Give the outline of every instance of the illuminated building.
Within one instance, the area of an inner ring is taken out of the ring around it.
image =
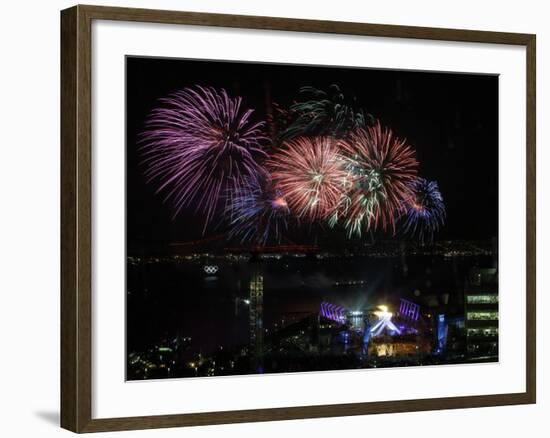
[[[392,320],[393,313],[389,312],[387,306],[378,306],[378,310],[372,312],[379,320],[370,327],[370,339],[368,347],[368,354],[380,357],[413,356],[417,356],[420,354],[429,354],[431,351],[431,342],[428,336],[419,336],[417,330],[407,325],[402,325],[403,329],[399,328]],[[419,313],[419,306],[411,302],[411,312],[408,317],[416,318]]]
[[[359,310],[355,310],[347,313],[347,318],[350,329],[359,332],[363,332],[365,324],[365,316],[363,311]]]
[[[263,351],[263,271],[261,263],[257,261],[251,261],[251,276],[249,286],[249,319],[250,341],[251,357],[254,369],[261,373],[261,359]]]
[[[319,325],[321,332],[319,346],[324,350],[330,345],[340,345],[344,352],[354,351],[365,358],[388,358],[395,361],[398,356],[408,360],[432,353],[433,347],[433,330],[429,330],[429,325],[423,320],[420,306],[407,300],[406,309],[402,306],[402,311],[409,310],[403,315],[397,314],[395,320],[393,320],[394,315],[386,305],[380,305],[374,308],[350,311],[339,305],[326,302],[321,303],[319,315],[320,316]]]
[[[498,328],[499,310],[498,287],[498,274],[495,268],[476,268],[471,270],[467,278],[464,298],[465,300],[465,321],[467,352],[470,358],[493,358],[498,356]]]
[[[342,324],[346,322],[346,317],[347,311],[344,307],[323,301],[320,306],[320,315],[325,318],[333,321]]]
[[[419,305],[405,299],[400,299],[399,315],[400,317],[411,320],[416,321],[420,318],[420,307]]]
[[[445,350],[447,341],[448,330],[448,326],[445,319],[445,314],[439,314],[437,320],[437,339],[436,352],[441,353]]]

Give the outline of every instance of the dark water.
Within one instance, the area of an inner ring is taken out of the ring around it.
[[[353,310],[388,303],[394,310],[401,297],[412,299],[424,306],[444,306],[447,313],[459,316],[464,313],[463,292],[465,278],[469,269],[476,266],[491,266],[491,259],[480,257],[446,258],[439,256],[416,256],[404,258],[340,257],[319,258],[315,256],[291,257],[263,259],[259,264],[263,277],[263,319],[265,328],[271,330],[284,319],[318,312],[321,301],[328,301]],[[163,337],[183,336],[193,338],[192,350],[206,354],[221,346],[228,348],[246,344],[249,338],[248,311],[245,301],[249,294],[249,284],[253,265],[245,256],[238,259],[197,257],[189,260],[166,259],[158,261],[128,263],[127,280],[128,287],[127,306],[127,351],[142,351],[157,343]],[[217,265],[217,275],[206,275],[204,265]]]

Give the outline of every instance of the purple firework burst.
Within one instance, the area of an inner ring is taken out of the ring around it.
[[[141,149],[147,181],[157,183],[157,193],[163,193],[165,199],[174,205],[174,219],[184,207],[190,207],[205,214],[203,233],[221,202],[225,200],[224,195],[234,193],[244,185],[246,180],[257,178],[262,171],[257,161],[266,155],[262,148],[267,139],[263,132],[264,122],[252,122],[252,109],[241,109],[241,97],[230,97],[225,90],[217,90],[211,87],[195,87],[186,88],[160,100],[161,105],[152,111],[145,125],[145,129],[140,138]]]
[[[230,224],[231,228],[229,235],[240,239],[241,243],[250,242],[260,245],[264,245],[271,239],[280,242],[282,235],[287,229],[290,210],[281,190],[275,186],[270,176],[266,174],[263,178],[252,178],[248,180],[248,184],[241,187],[234,193],[228,206],[228,212],[231,218]]]
[[[414,192],[414,196],[407,207],[407,211],[404,218],[403,231],[411,237],[419,239],[423,243],[432,241],[434,233],[444,224],[446,213],[442,195],[441,194],[437,182],[433,181],[429,181],[423,178],[419,178],[411,185]]]

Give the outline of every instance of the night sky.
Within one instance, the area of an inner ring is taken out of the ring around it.
[[[390,126],[396,135],[407,140],[415,149],[420,163],[419,176],[437,181],[445,202],[447,213],[446,223],[435,239],[488,239],[497,236],[498,218],[498,77],[492,75],[436,73],[351,68],[242,63],[127,57],[127,237],[129,254],[147,252],[148,248],[158,248],[172,241],[185,241],[199,239],[201,218],[185,210],[173,221],[170,205],[163,203],[163,195],[154,195],[154,185],[146,185],[136,144],[137,134],[142,131],[145,119],[158,100],[177,90],[193,85],[211,86],[226,89],[230,95],[243,97],[243,107],[255,109],[255,120],[265,120],[267,89],[272,101],[287,107],[297,98],[300,86],[313,86],[326,91],[331,84],[338,84],[347,97],[355,96],[354,107],[362,107],[385,125]]]

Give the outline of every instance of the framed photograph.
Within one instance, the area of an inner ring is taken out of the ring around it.
[[[76,433],[535,403],[535,35],[88,6],[76,6],[61,12],[61,258],[61,423]]]

